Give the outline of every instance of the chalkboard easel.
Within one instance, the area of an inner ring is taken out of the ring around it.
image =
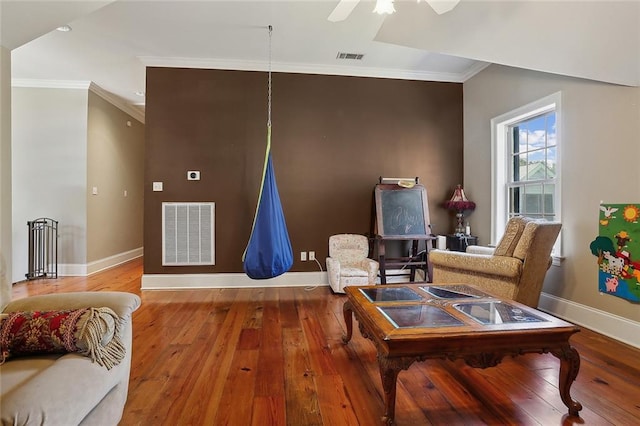
[[[431,282],[432,275],[428,260],[428,250],[432,248],[435,237],[431,232],[426,188],[415,179],[415,183],[405,180],[394,183],[382,183],[384,179],[380,178],[380,183],[375,186],[374,193],[374,209],[373,232],[376,252],[380,266],[379,270],[381,283],[386,285],[387,269],[399,267],[404,270],[408,268],[410,281],[415,281],[416,269],[423,269],[427,281]],[[386,241],[399,240],[411,241],[411,250],[408,256],[390,258],[386,257]],[[425,248],[424,252],[418,252],[420,241],[425,241]],[[411,184],[401,185],[397,183],[409,182]]]

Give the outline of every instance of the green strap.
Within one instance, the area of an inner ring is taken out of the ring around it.
[[[262,178],[257,204],[250,235],[252,235],[256,224],[259,209],[263,190],[266,176],[266,173],[271,144],[271,126],[269,123],[267,126],[267,143],[266,147],[264,163],[263,167]],[[244,262],[246,254],[249,245],[249,241],[243,253],[242,260]]]

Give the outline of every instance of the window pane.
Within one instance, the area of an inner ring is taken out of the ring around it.
[[[509,189],[509,211],[511,215],[517,215],[523,213],[520,205],[520,195],[521,187],[513,187]]]
[[[543,115],[524,122],[520,124],[520,127],[526,129],[526,145],[521,142],[521,149],[529,151],[546,147],[546,120],[544,115]],[[522,131],[520,132],[521,137],[522,139]]]
[[[527,153],[513,156],[513,177],[512,182],[518,182],[527,179]]]
[[[520,152],[520,141],[519,143],[520,138],[519,136],[520,130],[519,126],[516,126],[511,129],[512,149],[513,153],[515,154]]]
[[[547,116],[546,130],[547,134],[547,146],[556,146],[557,142],[556,131],[556,116],[555,112],[550,112]]]
[[[555,216],[554,200],[555,192],[555,184],[544,184],[544,211],[545,215]],[[551,217],[549,220],[553,220]]]
[[[555,179],[556,175],[557,157],[557,147],[552,147],[547,149],[547,158],[546,162],[547,168],[546,170],[547,174],[547,179]]]
[[[539,150],[530,151],[528,154],[528,161],[530,164],[544,162],[545,160],[545,155],[546,151],[543,149],[537,149]]]
[[[525,212],[527,216],[541,216],[543,209],[542,201],[543,197],[543,192],[542,185],[538,184],[533,185],[529,185],[525,187]]]
[[[529,161],[528,168],[528,180],[542,180],[546,179],[547,175],[546,169],[547,169],[544,159],[545,151],[537,151],[533,153],[530,153],[528,157]]]

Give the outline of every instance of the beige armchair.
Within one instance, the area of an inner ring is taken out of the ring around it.
[[[339,293],[344,293],[344,287],[352,285],[363,285],[374,284],[378,273],[379,265],[377,261],[367,258],[369,250],[368,240],[366,236],[354,234],[337,234],[329,237],[329,257],[326,258],[326,264],[329,283],[333,291]]]
[[[535,308],[537,306],[546,273],[551,264],[551,251],[561,229],[561,223],[538,220],[521,217],[513,217],[507,224],[503,237],[494,250],[471,246],[464,253],[436,250],[430,252],[430,259],[433,269],[433,283],[469,283],[500,297],[508,298]]]

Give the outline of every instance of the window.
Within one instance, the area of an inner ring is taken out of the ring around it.
[[[496,243],[504,232],[505,225],[509,218],[520,215],[554,221],[560,221],[560,170],[559,166],[560,128],[560,92],[492,119],[492,210],[492,240]],[[554,256],[560,256],[559,239],[554,250]]]

